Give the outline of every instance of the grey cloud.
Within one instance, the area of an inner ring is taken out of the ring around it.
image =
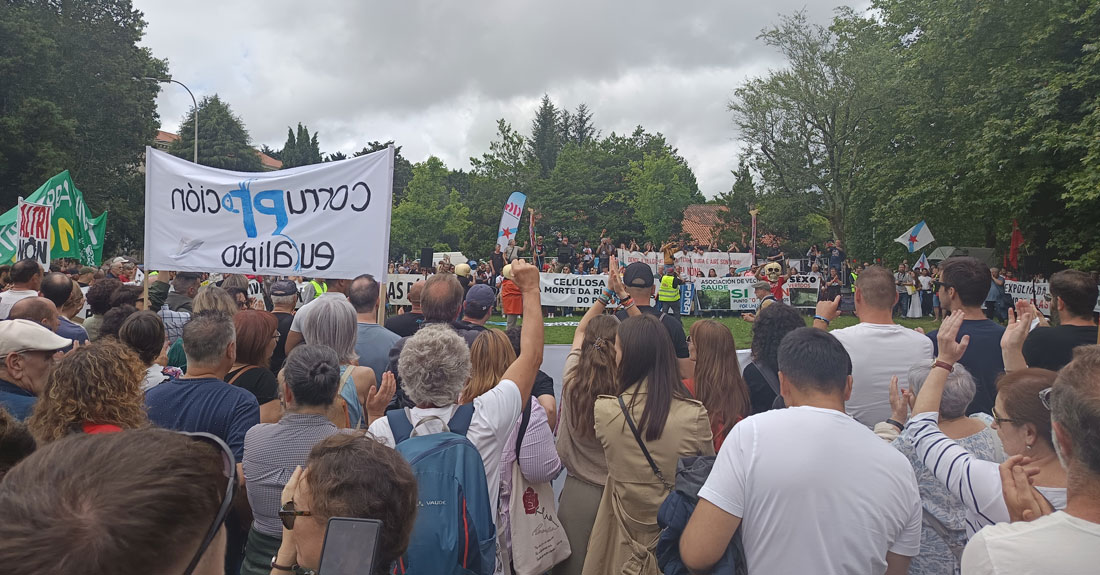
[[[173,76],[200,94],[219,93],[245,121],[255,143],[281,147],[288,127],[300,121],[319,131],[323,151],[353,152],[371,140],[396,140],[412,162],[436,154],[454,168],[469,168],[468,158],[486,152],[500,116],[524,133],[543,92],[568,108],[587,102],[602,132],[630,132],[636,124],[664,134],[694,168],[703,192],[710,197],[729,188],[739,146],[726,103],[739,81],[780,64],[775,53],[755,39],[762,28],[778,21],[779,15],[805,8],[812,20],[825,23],[833,12],[833,0],[806,5],[805,1],[739,2],[566,1],[402,2],[200,2],[173,3],[135,0],[149,24],[144,42],[157,56],[168,58]],[[164,128],[175,129],[191,102],[176,86],[166,86],[158,101]]]

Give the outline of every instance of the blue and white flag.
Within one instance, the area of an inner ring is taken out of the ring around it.
[[[912,253],[921,248],[934,241],[934,238],[931,233],[925,222],[922,220],[908,231],[894,240],[906,246],[909,252]]]
[[[926,256],[923,252],[918,261],[914,264],[913,269],[915,270],[926,269],[930,269],[930,265]]]

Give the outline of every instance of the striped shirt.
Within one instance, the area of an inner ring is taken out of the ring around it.
[[[918,457],[954,497],[958,498],[966,508],[967,538],[971,537],[983,527],[997,523],[1009,522],[1010,518],[1003,496],[998,463],[978,459],[941,431],[938,425],[939,413],[927,412],[916,415],[909,421],[905,433],[911,435],[913,447]],[[1064,509],[1066,502],[1066,490],[1062,488],[1035,487],[1057,510]]]
[[[323,415],[311,414],[286,413],[278,423],[254,425],[247,433],[244,442],[243,468],[246,481],[248,499],[254,516],[254,527],[262,534],[281,538],[282,526],[278,513],[281,503],[282,490],[298,465],[304,466],[312,448],[323,439],[338,433],[353,432],[353,430],[340,430]]]

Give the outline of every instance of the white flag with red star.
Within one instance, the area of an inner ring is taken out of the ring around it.
[[[921,248],[934,241],[934,238],[924,220],[922,220],[908,231],[894,240],[906,246],[909,252],[912,253]]]
[[[498,229],[498,239],[497,244],[500,245],[502,251],[505,251],[510,240],[515,240],[526,197],[523,193],[516,191],[510,195],[504,209],[500,225]]]

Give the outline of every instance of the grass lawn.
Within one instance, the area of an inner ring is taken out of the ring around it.
[[[579,322],[583,314],[579,309],[577,314],[573,317],[566,317],[544,318],[545,328],[545,344],[571,344],[574,336],[575,326],[554,326],[555,323]],[[752,336],[752,324],[735,317],[721,317],[716,319],[731,329],[738,349],[746,349],[750,347]],[[926,333],[938,328],[938,323],[928,317],[921,319],[901,319],[899,323],[911,328],[922,327]],[[850,326],[858,323],[858,319],[850,315],[837,318],[831,325],[831,330]],[[686,333],[694,322],[702,318],[684,317],[682,321]],[[503,329],[504,318],[500,316],[494,316],[490,321],[502,324],[501,326],[490,326]],[[812,323],[812,314],[805,317],[808,326]]]

